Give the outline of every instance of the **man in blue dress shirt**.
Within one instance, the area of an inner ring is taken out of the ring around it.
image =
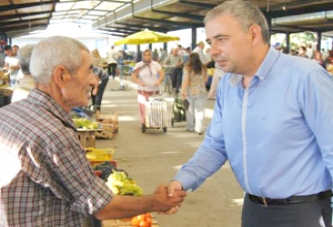
[[[211,46],[211,56],[227,74],[220,80],[212,122],[207,130],[205,139],[193,157],[182,167],[169,186],[169,197],[176,190],[195,190],[228,160],[239,183],[245,192],[242,219],[242,227],[308,227],[331,226],[332,214],[330,204],[333,168],[333,80],[321,66],[310,60],[283,54],[270,47],[270,35],[268,26],[264,16],[258,8],[247,1],[226,1],[215,8],[206,15],[205,22],[207,41]]]

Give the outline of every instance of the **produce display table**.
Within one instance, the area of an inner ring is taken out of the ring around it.
[[[96,147],[95,138],[95,133],[101,131],[101,129],[77,129],[77,133],[79,137],[81,144],[84,147],[91,147],[95,148]]]

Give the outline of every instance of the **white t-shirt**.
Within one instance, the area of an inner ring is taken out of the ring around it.
[[[5,64],[11,66],[18,65],[19,63],[19,59],[15,57],[6,56],[5,60]],[[16,79],[19,71],[19,69],[12,69],[11,68],[10,73],[11,78]]]
[[[106,63],[110,64],[114,63],[117,64],[118,62],[117,63],[118,55],[118,51],[114,49],[112,49],[108,52],[107,56],[107,60],[108,62]]]
[[[138,86],[137,90],[151,91],[149,92],[155,91],[159,91],[159,87],[154,85],[158,80],[159,76],[158,72],[162,69],[162,68],[160,64],[154,61],[153,61],[148,65],[145,63],[141,61],[142,62],[139,62],[134,66],[133,71],[139,69],[138,75],[140,80],[147,86],[143,87],[139,85]]]
[[[204,65],[209,62],[206,58],[206,57],[202,49],[198,46],[191,52],[198,53],[200,59],[202,64],[204,64]]]

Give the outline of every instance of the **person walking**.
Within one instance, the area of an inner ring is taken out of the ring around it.
[[[201,135],[203,134],[204,130],[204,114],[206,103],[206,90],[205,85],[208,76],[206,68],[201,62],[199,55],[196,53],[190,53],[188,61],[184,68],[184,77],[182,87],[182,98],[187,99],[189,103],[189,107],[186,113],[186,123],[187,121],[186,130],[189,131],[194,131]]]
[[[211,55],[226,74],[220,81],[212,120],[206,131],[205,139],[190,161],[185,164],[173,179],[169,186],[169,196],[178,190],[195,190],[208,178],[222,167],[228,159],[235,176],[245,193],[242,214],[242,227],[331,227],[332,213],[331,205],[333,166],[333,122],[331,114],[333,110],[333,80],[323,67],[309,59],[287,55],[276,50],[270,44],[270,31],[265,17],[258,7],[248,1],[234,0],[225,2],[208,12],[204,21],[208,43],[211,45]]]
[[[137,91],[138,89],[138,99],[140,115],[141,123],[141,130],[144,130],[146,128],[145,119],[145,113],[146,103],[149,99],[150,96],[160,94],[159,86],[162,82],[164,78],[164,74],[161,66],[159,63],[152,60],[152,52],[148,49],[143,52],[142,61],[138,63],[134,66],[132,76],[133,81],[138,85]]]
[[[116,70],[118,62],[118,52],[119,51],[115,50],[114,46],[111,46],[111,50],[107,53],[108,72],[108,74],[110,77],[111,75],[114,80],[116,75]]]

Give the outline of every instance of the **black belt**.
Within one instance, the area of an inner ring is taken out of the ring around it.
[[[326,190],[328,191],[321,192],[317,194],[315,194],[304,196],[292,196],[288,198],[284,199],[273,199],[255,196],[250,194],[247,194],[249,198],[252,202],[267,206],[270,205],[282,205],[303,203],[307,203],[311,202],[330,197],[332,197],[332,190]]]

